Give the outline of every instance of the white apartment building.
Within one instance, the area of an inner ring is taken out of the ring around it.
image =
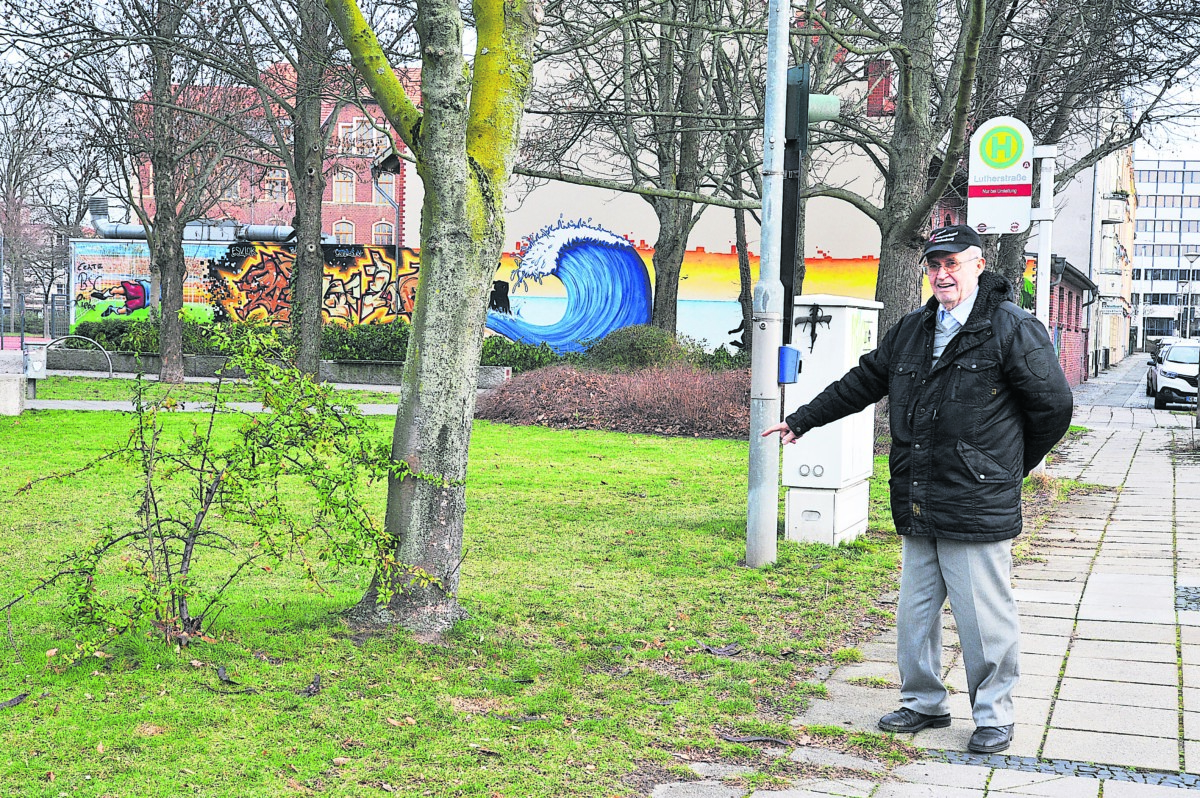
[[[1138,199],[1132,294],[1131,298],[1139,346],[1144,348],[1147,341],[1165,336],[1200,337],[1200,303],[1200,160],[1162,160],[1138,159],[1135,165],[1135,176]]]

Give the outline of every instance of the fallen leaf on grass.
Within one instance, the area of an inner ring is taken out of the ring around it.
[[[155,736],[160,735],[166,732],[166,728],[152,724],[144,723],[137,727],[138,733],[144,736]]]
[[[30,694],[28,693],[22,693],[0,704],[0,709],[2,709],[14,707],[20,704],[26,700]]]
[[[333,765],[340,766],[348,764],[353,760],[346,757],[335,757],[332,761]]]
[[[96,750],[98,754],[103,754],[105,750],[105,745],[101,742],[96,745]]]
[[[205,667],[205,663],[201,661],[193,658],[190,662],[191,666],[195,668],[201,668]]]
[[[46,782],[51,782],[55,781],[56,777],[55,773],[53,771],[49,771],[43,776],[43,780],[48,781]]]
[[[299,791],[305,794],[311,794],[312,790],[302,785],[296,779],[290,778],[287,781],[287,786],[292,789]]]
[[[402,721],[390,717],[386,718],[386,722],[390,725],[398,727],[405,725]]]
[[[52,658],[56,656],[58,652],[58,648],[53,648],[46,651],[46,658]]]

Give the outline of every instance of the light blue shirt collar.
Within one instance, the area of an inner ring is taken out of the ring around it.
[[[939,321],[943,312],[951,316],[958,322],[960,326],[964,326],[969,317],[978,296],[978,287],[967,299],[966,299],[952,309],[947,311],[939,306]]]

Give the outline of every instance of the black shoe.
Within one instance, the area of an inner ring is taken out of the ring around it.
[[[968,751],[975,753],[996,753],[1008,749],[1013,739],[1014,726],[1010,724],[1005,726],[981,726],[976,728],[968,743]]]
[[[951,718],[950,714],[936,715],[925,715],[905,707],[882,717],[878,723],[880,729],[887,732],[900,733],[909,733],[916,732],[928,727],[937,728],[944,728],[951,725]]]

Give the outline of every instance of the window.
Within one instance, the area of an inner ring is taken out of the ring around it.
[[[355,232],[354,223],[347,221],[338,221],[333,226],[333,233],[337,244],[351,244],[355,243]]]
[[[375,204],[384,204],[391,205],[395,200],[395,173],[380,173],[375,181],[373,196]]]
[[[285,170],[281,169],[270,169],[266,174],[263,181],[263,188],[266,198],[270,199],[283,200],[287,199],[288,190],[287,175]]]
[[[234,180],[224,188],[221,194],[221,198],[224,200],[236,200],[240,199],[240,181]]]
[[[1131,305],[1136,306],[1139,302],[1139,293],[1131,293]]]
[[[1141,275],[1142,269],[1133,269],[1132,278],[1134,280],[1142,280]]]
[[[339,123],[337,149],[341,153],[361,155],[376,155],[383,152],[388,147],[387,134],[376,125],[382,126],[383,122],[364,117],[355,117],[352,121]]]
[[[892,90],[892,65],[890,61],[883,59],[871,59],[866,66],[867,91],[866,108],[866,116],[875,118],[895,115],[895,103]]]
[[[346,204],[355,202],[355,196],[356,182],[354,173],[348,170],[341,170],[334,174],[332,196],[332,202],[336,204]]]
[[[394,227],[391,223],[381,221],[374,224],[372,231],[372,241],[374,245],[381,246],[389,246],[394,244]]]

